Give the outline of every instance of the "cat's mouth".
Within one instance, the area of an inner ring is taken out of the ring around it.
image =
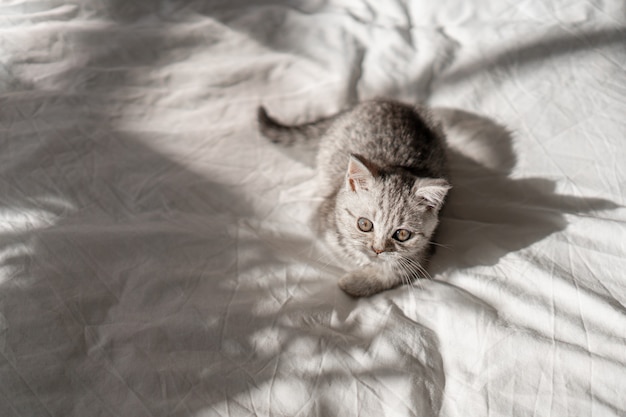
[[[395,255],[394,251],[387,251],[389,250],[378,252],[374,251],[371,247],[361,246],[355,246],[356,251],[358,254],[357,264],[361,265],[374,264],[382,265],[391,262],[395,259]]]
[[[378,253],[375,252],[370,249],[371,250],[365,250],[363,251],[364,253],[372,263],[382,263],[387,262],[392,258],[392,254],[390,252],[386,251]]]

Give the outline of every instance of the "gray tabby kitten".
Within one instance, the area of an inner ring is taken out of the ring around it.
[[[277,144],[288,145],[312,139],[320,139],[317,157],[318,191],[323,200],[318,209],[316,221],[319,231],[336,251],[354,264],[355,269],[340,278],[339,287],[352,296],[369,296],[426,275],[425,266],[432,251],[431,241],[438,222],[438,215],[450,186],[446,178],[445,146],[443,133],[433,122],[426,110],[392,101],[379,99],[361,103],[349,110],[319,121],[295,126],[286,126],[271,118],[262,106],[258,110],[258,119],[261,132]]]

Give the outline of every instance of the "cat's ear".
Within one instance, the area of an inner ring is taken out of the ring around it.
[[[372,185],[374,181],[374,173],[360,160],[355,155],[350,155],[350,157],[346,174],[346,184],[349,190],[355,192],[359,190],[368,190]]]
[[[420,199],[420,204],[424,204],[431,209],[438,211],[442,206],[448,191],[452,187],[445,179],[437,178],[417,178],[413,187],[414,194]]]

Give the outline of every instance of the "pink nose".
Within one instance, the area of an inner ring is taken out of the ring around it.
[[[385,251],[383,250],[385,249],[379,249],[373,246],[371,248],[377,255]]]

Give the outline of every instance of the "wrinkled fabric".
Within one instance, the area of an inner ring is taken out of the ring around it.
[[[622,1],[369,1],[365,0],[229,1],[14,0],[0,4],[0,416],[614,416],[626,414],[626,162],[626,4]],[[444,211],[428,279],[365,299],[348,298],[335,284],[345,268],[310,230],[308,223],[318,200],[309,148],[282,152],[256,132],[255,110],[262,103],[279,119],[291,123],[310,121],[375,96],[431,105],[448,136],[452,188]]]

